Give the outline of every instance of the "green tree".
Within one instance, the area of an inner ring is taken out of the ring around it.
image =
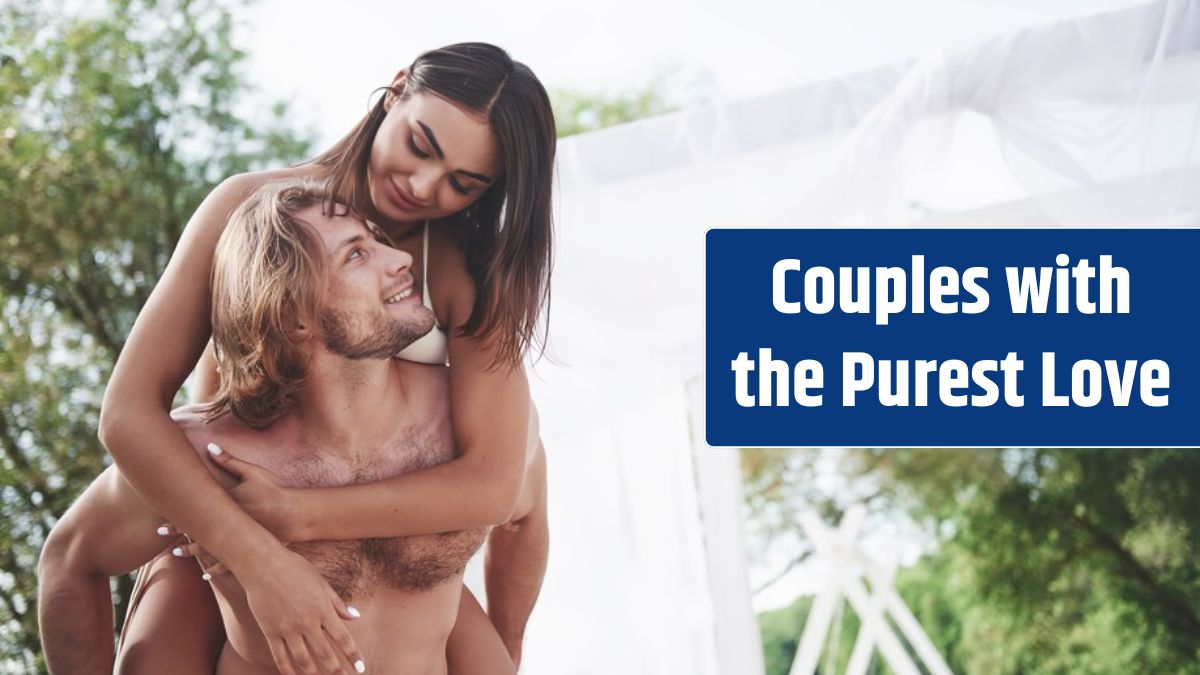
[[[938,450],[862,451],[853,458],[856,472],[872,474],[889,488],[889,498],[952,535],[947,538],[944,552],[970,571],[962,589],[970,598],[962,631],[964,662],[973,672],[1022,673],[1094,672],[1200,672],[1200,570],[1195,561],[1200,538],[1200,503],[1194,482],[1200,471],[1200,454],[1186,449],[1025,449],[997,450]],[[1005,658],[990,654],[987,668],[970,666],[1000,635],[1007,648]]]
[[[753,531],[761,536],[782,538],[798,560],[807,555],[807,544],[794,526],[796,509],[815,503],[834,513],[847,501],[866,501],[873,511],[918,522],[937,543],[932,553],[898,575],[897,588],[955,672],[998,674],[1200,672],[1200,569],[1195,562],[1200,536],[1200,504],[1194,483],[1200,472],[1200,454],[1186,449],[952,449],[852,450],[839,453],[842,484],[830,485],[831,479],[813,467],[830,459],[829,453],[752,450],[742,456]],[[802,622],[790,629],[798,635]]]
[[[253,99],[240,69],[245,54],[234,45],[231,6],[217,0],[113,0],[76,15],[26,0],[0,6],[0,256],[5,262],[0,287],[0,579],[0,670],[42,671],[36,621],[36,557],[50,527],[108,460],[96,437],[99,402],[111,368],[136,315],[164,267],[190,214],[217,180],[233,173],[298,160],[309,152],[309,141],[285,125],[286,107],[270,103],[246,118],[241,107]],[[114,585],[119,623],[130,585],[125,578]]]
[[[677,108],[668,100],[660,83],[652,82],[643,88],[616,95],[588,92],[572,89],[557,89],[550,92],[559,137],[565,137],[670,112]]]
[[[802,629],[806,622],[813,603],[813,597],[801,597],[785,608],[764,612],[759,615],[759,624],[764,653],[765,675],[789,675],[798,648]],[[816,671],[817,675],[835,675],[846,672],[860,623],[858,617],[843,604],[839,611],[835,613]],[[882,675],[890,672],[879,658],[873,658],[866,671],[867,675]]]

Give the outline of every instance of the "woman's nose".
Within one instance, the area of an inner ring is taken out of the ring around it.
[[[410,180],[411,187],[414,199],[424,206],[430,205],[433,198],[437,180],[436,174],[431,171],[415,173]]]

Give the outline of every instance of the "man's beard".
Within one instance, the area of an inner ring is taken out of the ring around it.
[[[402,319],[386,315],[374,314],[369,322],[337,309],[327,308],[322,312],[321,321],[327,347],[330,352],[348,359],[382,359],[391,357],[433,329],[434,324],[432,313],[422,306],[408,318]]]

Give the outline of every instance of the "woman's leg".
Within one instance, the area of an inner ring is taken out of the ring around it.
[[[526,626],[541,590],[549,554],[549,532],[546,501],[546,461],[544,449],[539,439],[533,461],[527,469],[524,487],[511,523],[493,528],[489,535],[485,563],[485,578],[489,617],[515,663],[520,663]]]
[[[177,558],[167,550],[140,570],[118,649],[116,674],[121,675],[151,675],[165,673],[176,675],[212,675],[225,639],[224,629],[215,597],[208,583],[201,578],[202,572],[194,558]]]
[[[516,669],[494,626],[470,590],[463,586],[457,621],[447,643],[448,670],[450,675],[515,675]]]

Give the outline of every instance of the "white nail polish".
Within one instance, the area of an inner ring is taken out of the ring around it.
[[[365,673],[366,669],[365,664],[361,659],[355,662],[354,666],[357,673]]]
[[[172,554],[177,557],[183,557],[184,555],[183,549],[180,547],[176,547],[172,549]]]
[[[218,456],[223,454],[223,450],[216,444],[211,442],[207,444],[207,449],[210,454],[214,456]]]
[[[206,572],[202,574],[202,580],[206,581],[210,581],[212,579],[212,575],[210,573]]]
[[[170,533],[168,526],[159,526],[156,531],[158,535],[165,536]]]
[[[361,613],[358,609],[353,606],[347,605],[347,613],[351,615],[352,617],[357,618],[361,618]]]

